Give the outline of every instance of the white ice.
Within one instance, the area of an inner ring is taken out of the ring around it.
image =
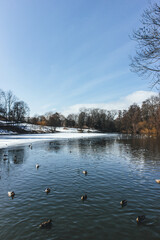
[[[99,133],[93,133],[95,132],[89,133],[82,133],[65,131],[65,132],[54,133],[44,134],[34,134],[16,135],[1,135],[0,138],[0,148],[5,148],[13,146],[22,145],[23,145],[36,142],[44,141],[50,141],[59,139],[63,139],[82,138],[89,138],[98,136],[102,136],[105,134]]]

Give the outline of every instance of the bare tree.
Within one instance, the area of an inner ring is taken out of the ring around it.
[[[25,120],[25,116],[26,118],[29,114],[29,108],[27,104],[23,101],[18,101],[14,103],[13,110],[12,109],[13,119],[17,122],[23,122]]]
[[[57,113],[52,114],[49,118],[48,123],[49,126],[53,126],[54,127],[54,131],[56,131],[56,127],[61,127],[61,115],[60,114],[56,112]]]
[[[4,95],[4,90],[3,92],[0,88],[0,116],[5,117],[5,108]]]
[[[154,3],[154,4],[149,6],[144,12],[142,16],[141,22],[142,26],[137,30],[132,33],[131,39],[137,42],[137,44],[136,53],[134,57],[131,57],[131,62],[130,66],[132,71],[138,73],[139,76],[149,77],[151,80],[152,87],[158,87],[160,84],[160,4],[158,3]]]
[[[82,129],[85,123],[85,121],[86,113],[82,111],[83,112],[80,112],[78,119],[78,124],[79,128],[81,128]]]
[[[2,96],[4,100],[4,101],[5,117],[9,120],[11,120],[12,114],[12,108],[17,99],[17,97],[10,91],[6,92],[2,92]]]

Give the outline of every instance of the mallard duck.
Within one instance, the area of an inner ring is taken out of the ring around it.
[[[50,228],[51,226],[52,220],[50,218],[49,220],[41,223],[39,227],[42,228]]]
[[[83,174],[87,175],[88,171],[87,173],[87,170],[83,170]]]
[[[87,199],[87,195],[86,194],[82,196],[81,195],[81,200],[86,200]]]
[[[8,196],[10,197],[14,197],[15,194],[14,191],[10,191],[12,192],[8,192]]]
[[[143,216],[138,216],[136,219],[137,223],[142,223],[145,219],[145,215],[141,215]]]
[[[160,179],[156,179],[155,181],[160,184]]]
[[[6,161],[7,159],[8,158],[4,157],[3,160]]]
[[[36,168],[39,168],[39,164],[36,164]]]
[[[122,207],[127,205],[127,200],[123,200],[119,203],[123,206]]]
[[[45,191],[47,194],[50,192],[50,188],[46,188]]]

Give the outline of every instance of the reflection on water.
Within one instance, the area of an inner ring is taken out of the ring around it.
[[[47,239],[119,239],[159,239],[160,229],[159,231],[160,217],[159,198],[160,184],[155,183],[155,179],[160,178],[160,141],[155,139],[149,138],[144,139],[115,134],[102,137],[88,139],[66,140],[58,140],[47,143],[34,144],[32,149],[28,146],[4,149],[0,150],[0,187],[1,191],[0,198],[0,239],[8,240],[13,239],[15,240],[24,239],[36,240]],[[48,229],[39,229],[39,224],[52,218],[52,227]],[[146,220],[143,224],[137,225],[136,218],[139,215],[146,215]],[[14,191],[16,195],[13,199],[8,197],[8,191]],[[127,198],[127,205],[121,208],[120,201]],[[81,196],[87,194],[87,200],[82,201]],[[48,194],[44,193],[46,188],[52,189]],[[84,175],[82,170],[87,170],[88,174]],[[37,162],[40,166],[37,170],[36,166]]]

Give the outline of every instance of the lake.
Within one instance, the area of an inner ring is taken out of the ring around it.
[[[27,145],[0,149],[0,239],[7,240],[53,240],[80,239],[89,240],[115,239],[122,240],[142,239],[149,240],[160,239],[160,184],[155,183],[155,179],[160,179],[160,139],[133,137],[127,135],[107,134],[101,137],[73,139],[57,140],[46,142],[34,143],[32,149]],[[48,229],[40,229],[39,225],[48,219],[52,219],[52,226]],[[142,223],[137,225],[136,218],[139,215],[146,215],[146,220]],[[128,200],[128,204],[124,207],[120,206],[120,201],[124,199]],[[15,191],[15,196],[13,199],[8,196],[8,191]],[[87,200],[82,201],[80,197],[87,193]],[[46,194],[45,189],[49,187],[51,189],[50,193]],[[82,170],[87,170],[88,174],[84,175]],[[36,169],[37,162],[41,167]],[[7,155],[4,161],[3,154]]]

